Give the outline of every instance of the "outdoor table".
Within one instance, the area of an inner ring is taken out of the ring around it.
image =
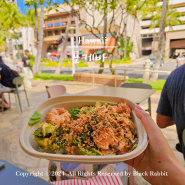
[[[0,172],[0,184],[5,185],[51,185],[51,184],[44,180],[38,177],[35,177],[28,172],[8,162],[4,160],[0,160],[0,162],[6,163],[5,164],[5,168],[1,169]],[[28,174],[30,174],[27,177],[19,176],[21,173]],[[17,171],[17,175],[16,174]]]
[[[82,95],[98,95],[113,96],[122,97],[130,100],[136,103],[137,104],[139,104],[150,97],[150,96],[156,92],[156,90],[148,89],[130,88],[118,87],[103,86],[90,90],[85,91],[77,94]]]

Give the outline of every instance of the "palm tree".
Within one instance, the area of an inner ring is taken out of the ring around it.
[[[145,3],[139,13],[140,13],[141,17],[141,20],[145,18],[146,18],[147,15],[151,15],[151,24],[154,25],[156,24],[155,19],[152,19],[156,13],[156,9],[158,6],[156,4],[161,1],[159,0],[150,0],[146,3]],[[155,34],[155,28],[154,30],[153,37],[153,41],[157,40],[156,39]],[[161,12],[158,14],[161,15]],[[148,28],[151,29],[152,29],[152,27]],[[159,24],[160,26],[160,21]],[[152,50],[153,52],[153,49]]]
[[[183,14],[179,12],[178,13],[176,9],[171,9],[167,2],[166,11],[166,13],[164,26],[167,27],[169,27],[170,31],[173,31],[173,26],[176,25],[181,25],[182,23],[182,22],[179,18],[183,16]],[[156,7],[156,14],[152,17],[152,21],[155,22],[150,28],[160,27],[160,37],[161,35],[161,28],[160,23],[161,25],[162,16],[160,16],[161,12],[163,11],[163,7]],[[156,57],[156,61],[154,70],[158,70],[159,69],[160,61],[162,56],[164,44],[165,32],[164,32],[162,36],[162,40],[161,41],[159,37],[159,43],[161,44],[160,49],[158,44],[158,50],[157,52],[159,53],[159,48],[160,50],[160,55],[159,60],[158,62]],[[153,73],[150,80],[152,81],[156,81],[158,77],[158,73]]]
[[[18,54],[20,59],[21,57],[17,41],[18,40],[18,36],[17,35],[16,30],[20,28],[21,25],[24,25],[25,21],[25,17],[24,16],[20,11],[18,7],[14,4],[5,3],[1,3],[0,8],[0,12],[1,16],[0,23],[5,31],[12,31],[16,40],[16,46],[18,50]]]
[[[165,26],[170,28],[171,31],[173,31],[173,27],[171,26],[177,25],[181,25],[182,23],[182,22],[179,18],[183,16],[183,14],[179,12],[177,12],[177,10],[173,8],[173,9],[168,6],[170,5],[167,5],[166,14],[165,22]],[[155,24],[154,24],[149,28],[153,29],[152,28],[160,27],[161,17],[162,7],[157,7],[156,6],[155,11],[156,12],[151,19]]]
[[[36,75],[38,75],[39,71],[39,66],[40,66],[42,51],[43,39],[43,35],[44,19],[44,1],[42,5],[41,3],[40,14],[40,27],[38,37],[37,44],[38,42],[37,47],[37,54],[33,67],[33,73]]]
[[[4,46],[5,44],[6,37],[5,36],[5,32],[2,30],[0,30],[0,47]]]
[[[163,0],[163,3],[161,17],[160,26],[160,30],[159,34],[160,33],[159,37],[158,46],[157,56],[154,69],[155,70],[157,71],[159,69],[161,57],[161,53],[163,44],[163,39],[165,32],[165,28],[166,26],[165,21],[166,17],[166,13],[168,2],[167,0]],[[156,81],[158,77],[158,73],[156,72],[154,73],[153,73],[150,79],[152,81]]]

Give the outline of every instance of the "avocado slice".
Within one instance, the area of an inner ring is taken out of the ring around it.
[[[34,140],[38,143],[38,145],[45,148],[48,147],[48,142],[45,141],[46,138],[34,136]],[[47,146],[44,144],[47,143]]]
[[[28,123],[30,126],[31,126],[37,123],[42,119],[40,118],[35,120],[30,119]]]
[[[41,119],[42,115],[37,111],[33,112],[35,113],[29,118],[32,120],[36,120]]]

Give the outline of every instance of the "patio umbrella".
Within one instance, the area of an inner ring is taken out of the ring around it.
[[[71,55],[72,53],[73,52],[65,52],[66,55]],[[79,53],[76,51],[73,53],[77,54]]]
[[[81,51],[80,50],[79,54],[87,54],[85,52]]]
[[[60,52],[58,53],[55,54],[57,55],[61,55],[63,53]]]
[[[95,53],[97,54],[102,54],[102,50],[100,50]]]
[[[56,56],[58,54],[55,52],[53,52],[49,55],[52,56]]]

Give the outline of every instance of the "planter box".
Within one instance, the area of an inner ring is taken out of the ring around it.
[[[115,75],[110,75],[98,74],[94,74],[94,83],[97,84],[106,85],[115,87]],[[74,81],[90,83],[93,83],[93,74],[74,74]],[[116,75],[116,87],[120,87],[123,82],[124,82],[124,76]],[[127,75],[126,80],[127,83],[129,78],[129,77]]]

